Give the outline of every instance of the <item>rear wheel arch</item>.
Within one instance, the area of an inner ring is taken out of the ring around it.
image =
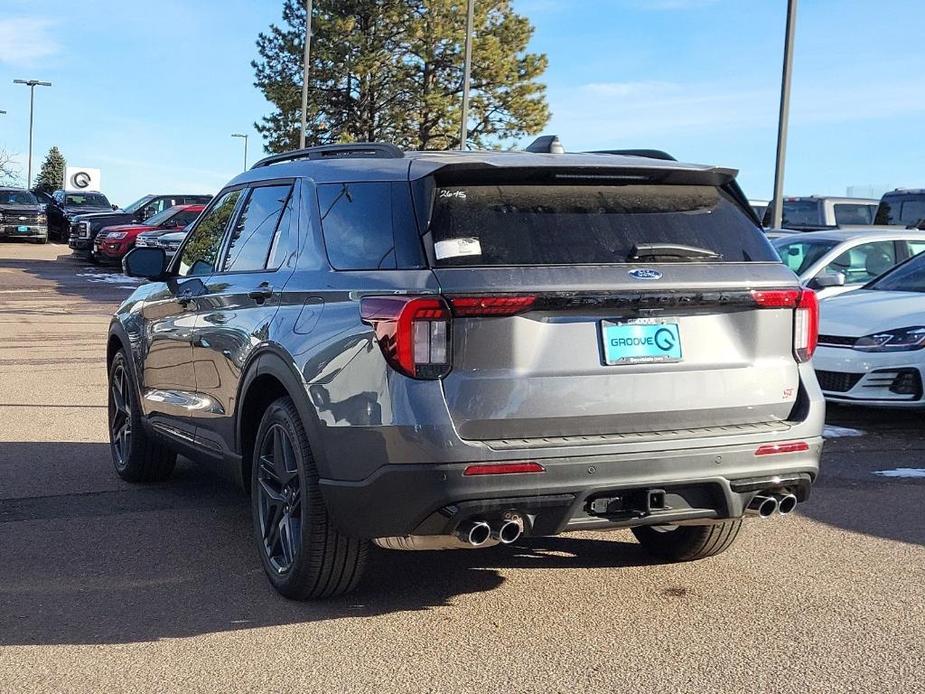
[[[240,456],[239,480],[245,489],[249,487],[252,461],[251,457],[261,419],[267,408],[280,397],[288,396],[295,405],[312,446],[312,453],[321,476],[326,476],[327,466],[318,434],[320,423],[301,379],[279,354],[267,351],[254,358],[241,381],[235,427],[235,447]]]

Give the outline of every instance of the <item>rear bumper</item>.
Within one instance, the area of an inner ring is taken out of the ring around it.
[[[804,501],[818,473],[822,438],[803,439],[810,445],[807,452],[755,457],[756,445],[724,446],[683,451],[543,459],[544,473],[464,477],[465,463],[422,465],[385,465],[361,481],[319,480],[328,511],[341,531],[352,536],[367,538],[416,534],[433,535],[450,533],[465,520],[498,517],[507,511],[516,511],[530,519],[529,535],[551,535],[570,530],[616,527],[741,517],[753,495],[770,487],[786,487]],[[588,513],[588,500],[613,493],[658,489],[666,491],[669,508],[650,513],[602,517]]]

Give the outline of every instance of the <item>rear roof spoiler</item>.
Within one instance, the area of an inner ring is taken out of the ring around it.
[[[587,153],[596,154],[604,154],[639,157],[671,161],[677,161],[676,158],[664,151],[655,149],[622,149],[620,150],[596,150]]]

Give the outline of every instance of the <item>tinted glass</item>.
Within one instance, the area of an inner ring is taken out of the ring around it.
[[[172,207],[165,210],[146,219],[145,223],[152,226],[157,226],[163,223],[178,213]]]
[[[104,195],[97,193],[83,193],[79,194],[67,194],[65,205],[75,207],[110,207],[110,203]]]
[[[179,213],[168,219],[170,226],[178,228],[182,228],[193,222],[197,218],[201,211],[202,210],[187,210]]]
[[[811,201],[785,201],[783,205],[783,226],[816,226],[824,224],[823,213],[823,206],[821,201],[809,200]]]
[[[4,191],[0,190],[0,205],[39,205],[38,200],[31,192],[25,191]]]
[[[147,195],[136,201],[130,205],[124,208],[124,212],[133,213],[139,210],[148,202],[154,197],[150,195]]]
[[[847,204],[841,203],[834,205],[835,221],[837,225],[866,225],[872,222],[875,207],[871,205],[853,204]]]
[[[214,268],[221,245],[225,229],[233,213],[235,206],[240,195],[240,191],[230,191],[223,196],[194,229],[188,243],[184,245],[177,273],[182,276],[210,274]]]
[[[837,245],[837,241],[821,240],[800,240],[794,241],[774,242],[782,261],[799,276]]]
[[[825,271],[834,272],[841,272],[845,274],[847,284],[866,283],[885,272],[896,264],[894,243],[890,241],[882,241],[863,244],[850,249],[836,258],[833,262],[826,266]]]
[[[918,255],[911,260],[903,264],[866,287],[868,289],[888,291],[919,292],[925,292],[925,255]]]
[[[324,239],[329,259],[334,268],[347,270],[362,269],[394,269],[396,265],[392,224],[391,188],[389,183],[355,183],[347,184],[322,185],[318,187],[318,193]]]
[[[281,219],[277,228],[277,232],[272,245],[269,259],[267,263],[267,268],[276,269],[282,266],[289,248],[289,237],[290,227],[293,211],[293,196],[290,194]]]
[[[534,265],[624,263],[633,255],[636,244],[669,244],[691,246],[719,254],[722,261],[778,261],[778,257],[760,230],[736,204],[714,186],[642,184],[617,186],[567,185],[452,186],[437,189],[430,227],[438,266],[479,265]]]
[[[910,226],[915,225],[925,218],[925,194],[904,194],[884,196],[878,208],[875,223],[880,224]]]
[[[231,235],[229,247],[222,269],[224,271],[252,271],[265,269],[278,224],[291,190],[290,184],[283,186],[270,186],[254,188],[236,222]]]

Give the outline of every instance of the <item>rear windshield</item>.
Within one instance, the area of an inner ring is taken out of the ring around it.
[[[877,210],[875,223],[879,225],[891,225],[914,226],[925,219],[925,194],[911,194],[907,195],[885,196],[881,201]]]
[[[719,189],[713,186],[636,184],[632,185],[494,185],[450,186],[437,188],[430,228],[438,266],[483,265],[532,265],[628,263],[637,244],[665,244],[689,246],[719,254],[723,262],[779,260],[760,230],[737,205]],[[678,257],[689,262],[698,259]]]

